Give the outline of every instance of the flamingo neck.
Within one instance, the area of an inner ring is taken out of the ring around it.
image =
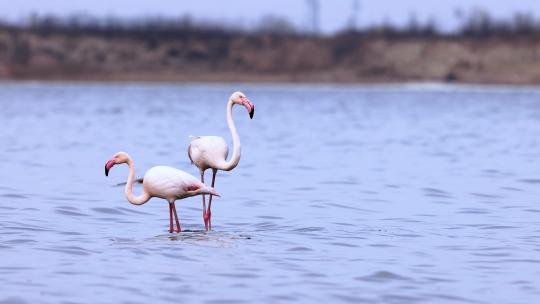
[[[124,192],[127,199],[131,204],[137,205],[141,205],[147,202],[150,198],[150,197],[143,187],[143,190],[141,194],[142,195],[136,196],[133,194],[133,184],[135,175],[135,171],[133,162],[130,158],[127,163],[129,168],[129,174],[127,182],[125,188]]]
[[[241,153],[241,149],[240,138],[235,125],[232,114],[232,110],[234,105],[233,101],[230,98],[227,107],[227,122],[231,135],[233,143],[233,152],[231,158],[223,164],[221,170],[228,171],[234,169],[238,164],[240,159]]]

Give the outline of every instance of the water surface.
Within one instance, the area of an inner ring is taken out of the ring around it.
[[[165,302],[240,303],[244,302],[455,303],[535,303],[540,297],[540,174],[537,168],[540,155],[540,90],[532,88],[472,87],[426,85],[375,86],[261,85],[14,83],[0,83],[0,181],[0,303],[150,303]],[[170,165],[198,175],[185,154],[190,135],[221,135],[231,142],[225,120],[225,102],[232,91],[242,88],[256,106],[255,118],[250,121],[244,108],[233,111],[242,142],[242,161],[233,172],[219,172],[216,186],[222,195],[213,205],[213,232],[204,233],[200,197],[179,201],[177,207],[184,232],[179,235],[168,234],[168,207],[164,200],[154,199],[141,207],[127,204],[121,188],[113,186],[125,180],[128,172],[125,166],[114,167],[107,179],[103,173],[104,162],[116,151],[128,151],[134,159],[138,176],[153,165]]]

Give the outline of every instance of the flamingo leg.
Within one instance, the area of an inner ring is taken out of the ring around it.
[[[178,216],[177,217],[177,212],[175,207],[175,203],[173,201],[172,205],[172,209],[175,219],[177,228],[176,231],[177,233],[181,232],[181,228]],[[171,221],[172,223],[172,220]]]
[[[211,230],[211,206],[213,194],[212,196],[210,193],[209,198],[209,202],[208,209],[206,213],[208,217],[208,230]],[[214,188],[217,171],[216,169],[213,169],[213,171],[211,187]]]
[[[208,219],[206,211],[206,203],[205,196],[203,193],[202,197],[203,205],[203,218],[205,226],[205,230],[208,231]],[[204,171],[201,170],[201,181],[204,185]]]
[[[169,209],[170,221],[169,232],[172,233],[173,231],[173,219],[172,204],[169,203]]]

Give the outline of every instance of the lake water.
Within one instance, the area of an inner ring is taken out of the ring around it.
[[[138,84],[0,83],[0,303],[194,303],[290,302],[409,303],[532,303],[540,301],[540,90],[532,88],[402,85],[389,86]],[[188,135],[221,135],[231,144],[225,118],[225,104],[232,91],[242,89],[257,107],[252,121],[243,108],[235,108],[234,114],[242,143],[242,158],[236,170],[218,173],[216,188],[223,195],[213,203],[212,232],[204,233],[200,196],[176,202],[184,233],[168,234],[168,206],[164,200],[154,199],[142,206],[129,205],[117,184],[126,180],[127,166],[115,166],[106,179],[103,165],[116,151],[127,151],[133,157],[139,177],[153,165],[171,165],[197,176],[187,157]]]

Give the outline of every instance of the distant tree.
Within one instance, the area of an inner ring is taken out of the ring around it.
[[[282,17],[274,16],[264,16],[261,20],[256,28],[256,32],[262,33],[266,33],[284,35],[288,35],[296,33],[297,31],[294,25],[291,24],[288,19]]]

